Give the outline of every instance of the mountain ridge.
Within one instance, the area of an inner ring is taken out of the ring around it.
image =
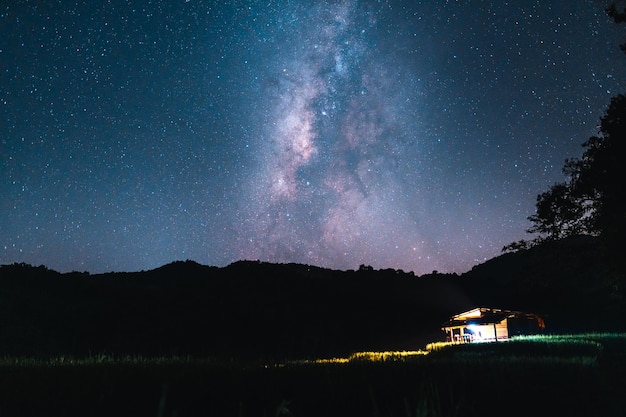
[[[279,359],[341,355],[360,350],[390,349],[395,350],[417,349],[445,337],[439,327],[449,316],[478,306],[528,311],[543,315],[550,332],[617,330],[625,325],[619,320],[624,311],[623,302],[606,277],[610,275],[609,263],[597,239],[584,237],[545,245],[520,252],[503,254],[460,274],[433,273],[419,276],[401,270],[387,269],[376,270],[363,264],[359,269],[342,271],[296,263],[283,264],[242,260],[223,267],[208,266],[189,260],[172,262],[148,271],[93,274],[75,272],[64,273],[25,264],[0,266],[0,349],[8,355],[85,355],[91,352],[139,355],[189,355]]]

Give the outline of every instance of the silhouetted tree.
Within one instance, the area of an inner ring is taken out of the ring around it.
[[[582,200],[573,194],[571,186],[566,183],[556,183],[549,190],[537,196],[536,213],[527,218],[534,224],[528,229],[528,233],[537,233],[541,235],[543,240],[556,240],[586,232],[585,219],[588,209],[585,204],[581,204]]]
[[[526,232],[540,235],[533,240],[522,245],[518,242],[505,246],[502,251],[513,251],[526,248],[548,240],[556,240],[578,234],[586,234],[599,236],[611,247],[623,247],[622,241],[626,235],[626,188],[623,183],[626,176],[626,96],[621,94],[612,98],[606,113],[601,119],[599,134],[588,139],[583,145],[585,149],[581,158],[566,159],[563,171],[568,178],[566,182],[554,184],[549,190],[538,195],[536,205],[536,213],[527,218],[533,224]]]
[[[530,245],[528,241],[521,239],[523,240],[516,241],[504,246],[502,249],[502,252],[516,252],[518,251],[527,249]]]
[[[626,175],[626,96],[621,94],[612,98],[609,106],[601,121],[599,135],[592,137],[582,145],[586,149],[580,159],[568,159],[563,171],[571,177],[570,193],[579,204],[587,204],[589,216],[587,223],[589,231],[599,235],[613,244],[617,243],[626,236],[626,188],[624,182]]]
[[[617,4],[614,2],[605,10],[609,17],[611,17],[614,21],[614,22],[619,24],[626,22],[626,7],[624,7],[622,0],[621,12],[618,8]],[[620,49],[626,53],[626,42],[620,45]]]
[[[514,251],[526,248],[548,240],[555,240],[578,234],[587,234],[600,236],[609,248],[623,248],[626,235],[626,188],[623,183],[626,176],[626,95],[620,94],[613,97],[600,122],[598,135],[591,137],[581,146],[585,149],[581,158],[566,159],[563,171],[568,178],[566,182],[555,184],[547,191],[537,196],[536,213],[528,217],[532,225],[526,232],[539,234],[535,240],[515,242],[504,247],[502,251]],[[613,2],[605,11],[617,24],[626,22],[626,7],[620,8]],[[626,53],[626,43],[621,45],[621,49]]]

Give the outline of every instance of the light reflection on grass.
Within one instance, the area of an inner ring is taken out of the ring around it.
[[[566,360],[570,361],[578,357],[594,363],[606,348],[621,355],[626,349],[626,333],[585,333],[576,334],[515,336],[506,340],[461,344],[467,346],[458,352],[470,358],[481,352],[475,345],[492,345],[492,348],[519,345],[519,350],[510,349],[491,352],[488,355],[500,360],[512,360],[512,358],[528,358],[532,356],[540,356],[542,361],[552,358],[556,361]],[[44,359],[39,358],[0,356],[0,369],[17,368],[40,368],[83,367],[87,366],[102,367],[119,366],[148,368],[158,366],[166,366],[177,367],[182,366],[214,368],[253,368],[260,365],[257,361],[247,362],[231,361],[207,357],[203,358],[188,356],[166,356],[154,357],[144,356],[96,354],[92,356],[80,358],[69,356],[62,356]],[[323,358],[304,360],[295,360],[271,364],[261,362],[262,368],[282,367],[291,364],[342,364],[358,362],[401,362],[452,348],[460,343],[442,342],[434,342],[426,345],[424,349],[408,351],[366,351],[353,353],[347,357]],[[531,354],[527,354],[527,349],[534,346],[538,348]],[[547,348],[557,349],[552,351]]]
[[[423,350],[419,350],[415,351],[383,351],[357,352],[345,358],[326,358],[313,360],[297,361],[295,363],[318,364],[335,364],[355,362],[360,361],[373,362],[396,361],[401,361],[411,357],[422,356],[426,355],[430,352]]]

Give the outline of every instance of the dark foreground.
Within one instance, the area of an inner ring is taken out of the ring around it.
[[[179,358],[135,358],[117,359],[100,356],[78,361],[60,358],[44,361],[5,359],[0,366],[0,416],[181,416],[402,416],[511,416],[522,415],[545,416],[626,416],[626,399],[623,388],[626,371],[626,334],[592,334],[485,344],[449,346],[426,355],[403,357],[392,356],[383,361],[356,359],[346,362],[295,362],[273,365]]]

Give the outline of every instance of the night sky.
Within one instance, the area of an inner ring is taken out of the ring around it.
[[[624,25],[617,25],[603,12],[609,3],[600,1],[298,1],[25,1],[1,2],[0,13],[0,264],[24,262],[61,271],[107,272],[148,270],[176,260],[190,259],[206,265],[225,266],[240,259],[302,263],[342,270],[368,265],[425,274],[433,271],[462,273],[500,253],[503,245],[526,238],[537,195],[561,180],[565,158],[582,156],[582,143],[594,133],[613,95],[626,92],[626,57],[617,46],[626,40]]]

